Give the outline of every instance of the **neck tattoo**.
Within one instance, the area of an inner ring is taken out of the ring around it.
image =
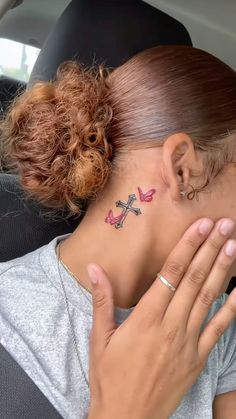
[[[116,216],[113,215],[113,211],[110,209],[105,219],[105,222],[111,225],[114,225],[116,229],[122,228],[126,219],[127,215],[131,212],[137,216],[142,214],[141,209],[132,207],[132,205],[137,198],[135,194],[130,194],[128,197],[128,201],[124,202],[120,200],[116,201],[116,207],[118,207],[122,208],[122,212],[120,215]],[[139,198],[140,202],[151,202],[156,191],[156,189],[151,189],[145,193],[144,193],[140,187],[138,187]]]

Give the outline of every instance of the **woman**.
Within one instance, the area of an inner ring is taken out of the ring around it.
[[[201,50],[182,46],[164,46],[144,51],[110,73],[86,69],[75,63],[68,63],[61,67],[54,82],[36,84],[16,101],[3,125],[8,153],[18,169],[23,185],[30,195],[46,205],[79,215],[83,201],[88,203],[86,214],[73,234],[54,239],[51,243],[23,257],[0,265],[0,320],[1,342],[65,418],[85,418],[89,408],[89,379],[91,390],[91,418],[123,417],[148,418],[211,418],[214,404],[214,415],[230,414],[236,390],[236,331],[233,293],[228,299],[224,293],[230,280],[224,280],[228,267],[233,266],[228,278],[236,271],[233,265],[236,249],[234,228],[236,197],[235,191],[236,73],[216,58]],[[89,337],[92,325],[92,299],[90,278],[98,282],[94,287],[94,306],[95,314],[89,376]],[[102,357],[102,344],[99,340],[99,331],[114,344],[114,351]],[[215,316],[201,336],[202,355],[198,359],[194,348],[199,337],[199,328]],[[113,319],[112,290],[114,296],[116,324],[121,325],[117,330]],[[185,231],[194,221],[180,245],[173,249]],[[155,335],[154,318],[158,320],[158,346]],[[119,338],[123,334],[123,350],[117,350]],[[159,325],[165,313],[170,313],[168,321]],[[127,366],[120,355],[127,353]],[[178,339],[180,326],[186,329]],[[185,338],[187,328],[192,340]]]

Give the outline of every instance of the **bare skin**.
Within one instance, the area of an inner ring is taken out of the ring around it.
[[[227,301],[202,330],[202,325],[214,300],[218,297],[225,285],[227,273],[236,256],[236,240],[228,240],[229,234],[222,234],[221,228],[224,220],[220,220],[215,226],[209,221],[209,229],[201,232],[202,219],[190,227],[167,259],[161,271],[177,289],[174,293],[157,279],[142,298],[126,321],[118,328],[115,323],[113,313],[114,305],[112,287],[105,272],[98,265],[89,265],[88,270],[93,284],[93,324],[90,345],[90,380],[91,404],[88,419],[167,419],[176,409],[186,393],[192,386],[203,369],[211,351],[221,336],[236,316],[236,292],[232,292]]]
[[[91,203],[86,214],[78,227],[70,237],[62,242],[60,252],[62,259],[83,285],[90,288],[90,282],[87,271],[87,265],[92,262],[98,264],[104,268],[110,278],[113,289],[115,306],[126,308],[136,304],[152,284],[166,259],[185,231],[193,222],[202,217],[210,217],[214,222],[223,217],[229,217],[236,223],[236,190],[235,186],[236,170],[234,165],[227,165],[224,172],[215,179],[204,191],[199,193],[198,199],[188,200],[180,195],[179,184],[184,181],[186,191],[191,191],[190,185],[196,188],[203,184],[205,171],[201,155],[197,154],[189,137],[183,134],[178,134],[165,141],[164,146],[153,149],[138,150],[121,156],[108,185],[95,201]],[[134,193],[138,196],[138,187],[145,191],[155,187],[156,191],[151,202],[145,202],[135,201],[133,206],[140,208],[142,215],[128,214],[123,228],[117,229],[104,221],[111,208],[114,214],[120,214],[115,204],[118,199],[126,202],[130,194]],[[228,279],[236,273],[234,265]],[[236,238],[234,232],[232,238]]]
[[[132,418],[127,412],[136,412],[133,417],[143,419],[162,419],[174,411],[177,405],[200,373],[210,351],[219,337],[219,332],[225,330],[234,316],[234,307],[231,297],[228,301],[228,306],[222,310],[222,318],[217,317],[217,322],[201,340],[205,355],[200,358],[198,354],[201,349],[197,339],[199,326],[214,299],[226,290],[231,277],[236,274],[236,264],[233,257],[222,265],[218,258],[215,266],[214,260],[219,251],[209,244],[196,254],[201,256],[198,269],[201,277],[189,282],[189,275],[174,275],[173,269],[165,271],[166,261],[185,232],[195,221],[203,217],[208,217],[215,223],[219,222],[223,232],[218,231],[222,246],[229,239],[236,239],[234,224],[236,220],[236,211],[235,164],[227,164],[221,174],[210,182],[209,186],[199,193],[198,198],[191,201],[180,195],[180,184],[188,191],[201,187],[205,180],[205,171],[203,155],[195,150],[191,140],[186,134],[176,134],[167,139],[162,147],[132,151],[119,157],[109,183],[95,201],[91,203],[82,222],[71,236],[62,242],[60,253],[63,261],[85,287],[92,288],[87,268],[91,262],[103,268],[109,282],[100,271],[101,287],[94,302],[95,324],[100,323],[99,334],[104,330],[104,340],[100,342],[99,337],[92,338],[91,354],[91,383],[92,419],[99,419],[97,405],[103,413],[100,419],[115,418]],[[117,216],[116,201],[127,202],[130,194],[138,194],[138,186],[144,191],[156,190],[151,202],[137,202],[142,215],[129,213],[125,219],[123,228],[117,229],[105,221],[110,209]],[[192,284],[192,297],[191,287],[178,289],[168,308],[168,303],[165,296],[170,296],[170,291],[156,279],[157,273],[164,270],[164,274],[170,282]],[[116,329],[113,318],[113,305],[126,308],[138,304],[123,326]],[[186,256],[180,244],[178,258],[175,258],[175,267],[183,261],[188,267],[194,255],[182,260]],[[205,282],[210,284],[210,293],[201,292],[198,307],[194,303],[197,293]],[[209,259],[213,270],[219,271],[219,281],[214,282],[213,275],[201,274],[207,268],[210,272]],[[225,411],[225,404],[229,405],[229,401],[222,403],[223,396],[215,398],[217,410]],[[165,330],[170,330],[170,337],[176,330],[176,337],[172,343],[170,352],[163,350],[170,347],[169,338],[163,334]],[[160,306],[169,316],[157,321],[157,310]],[[186,327],[190,320],[195,326],[195,336],[189,334]],[[140,331],[145,330],[145,357],[140,341]],[[153,372],[152,381],[144,381],[149,371]],[[117,383],[118,393],[112,394],[113,382]],[[159,348],[163,338],[167,344],[160,353]],[[142,389],[143,398],[136,397],[138,387]],[[93,349],[100,347],[104,349],[95,355]],[[163,390],[158,393],[153,389],[157,385],[157,390],[162,386]],[[133,398],[126,399],[126,395],[133,393]],[[164,377],[169,377],[168,387]],[[177,319],[178,331],[174,328]],[[154,302],[151,306],[148,297]],[[160,406],[160,394],[163,402]],[[191,302],[191,309],[186,303]],[[194,250],[199,247],[195,243]],[[185,370],[181,369],[184,362]],[[162,408],[157,412],[157,406]],[[182,312],[181,307],[187,310]]]

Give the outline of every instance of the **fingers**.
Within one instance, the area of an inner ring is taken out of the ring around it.
[[[236,317],[236,288],[231,293],[227,299],[225,303],[207,324],[199,339],[198,344],[198,352],[201,360],[205,360],[208,358],[209,354],[219,339],[229,326]]]
[[[212,220],[204,218],[197,221],[189,227],[189,228],[185,233],[166,261],[161,271],[161,275],[165,277],[173,286],[177,288],[185,273],[194,255],[206,238],[212,229],[214,224]],[[145,309],[148,313],[153,312],[153,317],[163,316],[170,302],[174,296],[173,292],[157,278],[147,292],[141,299],[136,307],[136,311],[140,310],[140,311],[145,317]]]
[[[202,287],[206,285],[206,281],[216,259],[225,242],[232,233],[234,229],[234,222],[229,219],[221,219],[216,224],[214,228],[193,259],[186,272],[183,279],[179,285],[174,297],[166,312],[166,316],[175,314],[175,319],[183,324],[187,325],[192,308],[198,294],[203,295],[202,292],[206,294],[206,288],[204,287],[204,291],[200,291]],[[218,259],[217,267],[213,271],[219,273],[218,278],[221,279],[221,286],[224,279],[231,261],[225,257],[224,260],[227,266],[224,270],[220,269],[220,264]],[[215,281],[211,282],[211,288],[207,288],[209,292],[208,294],[215,295],[217,291]]]
[[[235,259],[236,255],[236,240],[228,240],[221,250],[211,271],[205,283],[199,293],[192,308],[188,322],[187,328],[190,333],[195,334],[197,338],[199,336],[204,319],[206,318],[210,308],[215,300],[219,297],[227,275],[229,269]]]
[[[93,302],[93,323],[91,332],[90,339],[92,346],[91,350],[99,356],[104,350],[110,339],[112,333],[117,326],[116,326],[114,318],[114,309],[113,292],[112,287],[104,270],[98,265],[90,264],[87,268],[90,279],[92,284]]]

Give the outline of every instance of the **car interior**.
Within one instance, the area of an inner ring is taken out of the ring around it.
[[[60,63],[66,60],[75,59],[89,66],[95,63],[102,63],[111,68],[115,68],[140,51],[158,45],[173,44],[194,45],[190,30],[186,28],[184,21],[189,22],[189,13],[181,14],[180,8],[171,6],[178,4],[183,6],[184,2],[145,2],[141,0],[54,0],[49,2],[33,0],[7,0],[0,3],[0,38],[12,39],[10,28],[16,20],[15,40],[41,48],[27,82],[4,74],[0,75],[0,110],[3,117],[14,97],[28,88],[37,80],[52,80]],[[78,224],[82,217],[69,217],[65,214],[57,214],[52,218],[48,216],[46,208],[26,197],[21,187],[17,174],[11,171],[4,162],[4,157],[0,157],[0,262],[17,258],[47,243],[57,236],[72,232]],[[0,344],[0,416],[5,419],[18,419],[61,418],[59,414],[31,380],[5,349]],[[26,39],[17,26],[23,27],[28,24],[28,30],[32,35]],[[229,293],[236,284],[233,277],[226,293]],[[44,9],[45,18],[40,25],[40,9]]]

